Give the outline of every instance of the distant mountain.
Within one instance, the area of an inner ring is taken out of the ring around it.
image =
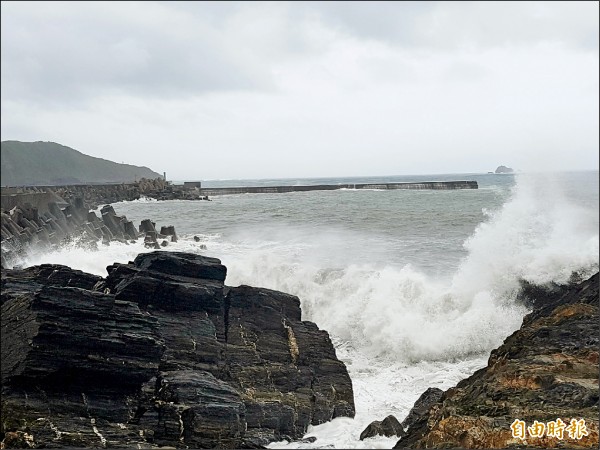
[[[153,179],[162,176],[146,167],[117,163],[107,160],[86,155],[74,149],[52,142],[36,142],[2,141],[0,150],[1,160],[1,183],[4,186],[86,184],[132,182],[143,177]]]

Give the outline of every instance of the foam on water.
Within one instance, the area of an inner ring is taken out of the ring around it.
[[[105,277],[107,274],[106,267],[116,262],[125,263],[133,260],[139,254],[154,251],[154,249],[145,248],[142,239],[133,244],[126,244],[117,242],[113,242],[107,246],[99,244],[97,252],[76,243],[67,244],[58,250],[49,253],[31,253],[19,263],[25,267],[42,264],[62,264],[86,272]],[[173,251],[183,251],[195,253],[201,253],[201,243],[190,242],[170,243],[168,250]]]

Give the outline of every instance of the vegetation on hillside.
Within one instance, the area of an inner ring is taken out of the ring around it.
[[[117,163],[107,160],[86,155],[72,148],[52,142],[36,142],[2,141],[1,146],[1,185],[6,186],[39,185],[57,185],[91,183],[109,183],[132,182],[143,177],[152,179],[162,176],[146,167]]]

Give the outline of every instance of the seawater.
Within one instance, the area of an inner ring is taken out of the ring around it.
[[[203,182],[204,186],[263,186],[301,184],[374,183],[411,181],[477,180],[478,190],[348,190],[214,196],[211,201],[157,201],[145,199],[114,204],[117,214],[124,214],[136,224],[148,217],[160,225],[174,225],[180,239],[165,250],[192,252],[220,258],[228,269],[226,285],[246,284],[295,293],[301,300],[303,319],[312,321],[331,334],[338,357],[346,363],[353,383],[357,413],[355,419],[341,418],[309,429],[307,435],[318,438],[314,443],[286,442],[272,443],[270,448],[391,448],[398,439],[381,437],[358,441],[359,434],[373,420],[381,420],[391,413],[402,421],[420,394],[429,387],[447,389],[485,365],[490,351],[519,326],[527,310],[515,299],[521,278],[536,283],[567,283],[574,271],[585,277],[598,270],[599,258],[598,224],[598,171],[571,173],[537,174],[456,174],[427,176],[268,180],[230,180]],[[57,263],[105,276],[107,264],[132,260],[138,253],[148,251],[141,242],[133,245],[113,244],[93,252],[73,246],[49,254],[31,255],[24,264]]]

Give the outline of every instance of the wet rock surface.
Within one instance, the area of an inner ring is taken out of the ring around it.
[[[401,439],[394,448],[495,448],[518,447],[563,448],[598,448],[599,356],[598,304],[599,278],[597,274],[584,282],[566,287],[553,286],[550,290],[538,287],[527,286],[522,292],[534,309],[523,321],[521,328],[507,338],[502,346],[492,351],[487,366],[443,393],[440,399],[410,426],[406,436]],[[540,433],[541,426],[533,427],[535,423],[553,424],[563,430],[549,434],[547,429]],[[518,423],[516,418],[524,423],[525,429]]]
[[[436,388],[428,388],[417,400],[407,416],[402,422],[402,426],[404,430],[408,429],[415,423],[427,414],[431,406],[440,400],[443,394],[443,390]]]
[[[336,417],[354,415],[352,385],[345,367],[337,358],[328,334],[310,322],[302,321],[299,298],[272,290],[243,286],[230,288],[224,285],[226,269],[218,259],[182,253],[156,252],[139,255],[132,263],[110,265],[105,279],[57,265],[44,265],[21,270],[2,269],[2,416],[0,436],[6,446],[53,447],[120,447],[259,448],[274,440],[300,438],[310,424],[315,425]]]
[[[366,427],[363,431],[360,436],[360,440],[379,435],[384,436],[396,436],[401,437],[405,435],[405,431],[399,421],[393,415],[389,415],[382,421],[374,421]]]

